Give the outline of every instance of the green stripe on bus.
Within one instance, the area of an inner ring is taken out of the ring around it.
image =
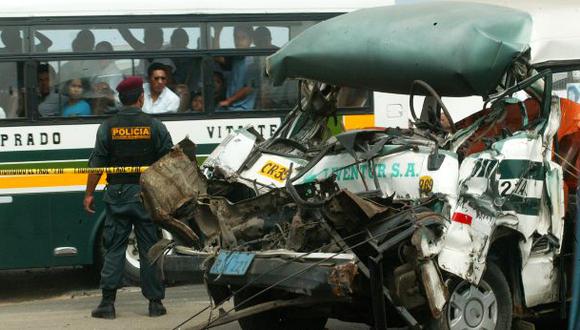
[[[72,159],[88,159],[92,151],[92,147],[85,149],[72,149],[28,151],[0,152],[0,164],[0,168],[11,168],[16,166],[7,164],[1,164],[7,162],[42,162],[46,161],[48,163],[52,161]],[[31,168],[36,167],[40,168],[55,167],[76,167],[79,165],[86,166],[86,161],[76,162],[66,162],[66,164],[74,164],[74,166],[64,166],[65,162],[61,163],[57,166],[53,163],[49,166],[36,163],[30,167],[28,164],[18,164],[17,168]],[[205,157],[213,151],[218,144],[199,144],[197,147],[196,153]]]
[[[15,162],[38,161],[50,161],[72,159],[88,159],[88,158],[93,148],[88,149],[65,149],[30,151],[0,152],[0,163],[7,162]]]

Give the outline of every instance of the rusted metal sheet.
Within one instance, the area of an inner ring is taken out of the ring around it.
[[[353,291],[352,286],[355,278],[358,273],[358,268],[355,263],[345,263],[347,264],[338,265],[333,268],[328,279],[328,281],[332,288],[332,292],[338,297],[342,297],[350,295]]]
[[[188,219],[179,217],[177,213],[189,203],[196,200],[198,196],[208,193],[206,180],[193,160],[184,153],[182,146],[178,145],[161,159],[148,168],[141,176],[142,198],[154,221],[176,235],[187,244],[191,246],[198,241],[198,237],[188,225]],[[193,143],[184,143],[190,150]]]

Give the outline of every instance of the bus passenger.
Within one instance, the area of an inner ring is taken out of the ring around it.
[[[20,36],[20,29],[13,27],[5,27],[0,34],[0,38],[4,44],[4,48],[0,48],[0,53],[15,53],[22,52],[23,44],[22,39]]]
[[[128,28],[119,28],[118,30],[121,35],[126,42],[135,50],[139,51],[152,50],[158,50],[162,48],[164,40],[163,39],[163,30],[158,27],[145,27],[143,33],[143,43],[135,37]]]
[[[144,98],[145,96],[144,104],[142,109],[144,113],[155,114],[173,112],[178,110],[180,103],[180,98],[166,86],[168,81],[168,68],[166,65],[159,63],[154,63],[149,66],[147,73],[148,73],[148,83],[144,84]]]
[[[258,72],[254,57],[248,56],[236,56],[221,60],[218,59],[224,67],[230,67],[231,71],[227,79],[226,98],[218,103],[220,107],[232,110],[250,110],[254,109],[257,92],[256,94],[257,74]],[[249,25],[238,25],[234,27],[234,44],[237,49],[242,49],[249,48],[252,43],[253,28]]]
[[[173,32],[170,38],[170,44],[168,48],[168,49],[175,50],[179,50],[188,49],[189,39],[189,37],[186,31],[182,28],[176,28]]]
[[[67,101],[67,97],[59,95],[56,89],[56,74],[54,69],[50,64],[46,63],[47,64],[39,64],[37,68],[37,76],[39,89],[38,100],[38,114],[43,117],[52,116],[58,116],[63,105]]]
[[[1,34],[0,37],[5,46],[5,47],[0,49],[0,53],[6,52],[7,53],[18,53],[23,51],[23,43],[22,39],[20,35],[20,28],[15,28],[10,27],[4,29]],[[34,34],[36,38],[41,43],[35,44],[34,48],[35,52],[47,52],[49,47],[53,44],[51,40],[39,31],[35,31]]]
[[[147,252],[158,241],[157,228],[146,211],[140,198],[139,174],[108,174],[107,178],[108,186],[104,194],[106,216],[103,235],[105,252],[100,284],[102,291],[102,299],[98,307],[91,312],[91,316],[97,318],[114,319],[116,315],[114,305],[117,290],[122,284],[128,238],[133,227],[136,235],[140,261],[142,294],[149,300],[149,317],[163,316],[167,312],[161,301],[165,296],[165,290],[158,271],[148,260]],[[99,126],[94,149],[89,160],[90,167],[104,167],[147,166],[152,164],[169,151],[172,146],[172,140],[164,124],[141,111],[144,100],[143,80],[138,77],[128,77],[117,86],[119,98],[124,106],[117,114],[111,117]],[[83,206],[87,212],[94,213],[94,192],[102,174],[90,174],[88,177]]]
[[[213,76],[214,98],[214,105],[216,105],[220,102],[226,98],[225,81],[225,79],[223,73],[219,71],[213,71]]]
[[[175,67],[172,73],[172,77],[176,85],[183,84],[187,85],[189,90],[196,90],[201,88],[201,57],[185,57],[183,58],[172,58],[171,60]],[[167,47],[168,50],[182,50],[189,49],[188,47],[190,40],[186,30],[182,28],[176,28],[173,32],[170,38],[170,43]],[[162,63],[171,65],[172,64],[162,61],[156,61]]]
[[[85,82],[81,79],[76,78],[68,81],[65,86],[65,92],[68,96],[68,100],[63,107],[62,116],[68,117],[75,116],[84,116],[91,115],[91,109],[89,103],[82,98],[83,92],[87,87]]]
[[[95,61],[96,75],[91,78],[91,87],[90,100],[92,109],[94,115],[99,115],[112,113],[116,111],[115,93],[114,90],[123,78],[123,74],[113,59],[99,59]],[[100,41],[95,47],[96,52],[108,53],[113,52],[113,47],[109,41]]]
[[[90,101],[92,110],[94,115],[99,115],[115,113],[117,111],[116,106],[116,96],[115,92],[111,89],[107,83],[103,82],[99,82],[92,86],[92,91]]]
[[[259,26],[261,27],[256,28],[254,32],[254,44],[256,48],[267,48],[278,49],[280,48],[272,44],[272,39],[270,30],[268,28],[264,26]]]
[[[183,84],[177,84],[175,88],[175,93],[179,96],[180,100],[180,104],[178,110],[178,112],[188,112],[189,109],[190,93],[187,85]]]
[[[135,37],[131,31],[127,28],[119,28],[118,30],[123,38],[134,50],[141,51],[155,51],[163,49],[164,39],[163,29],[159,27],[150,26],[143,29],[143,41],[141,41]],[[170,69],[166,70],[168,75],[172,74],[175,69],[175,65],[171,59],[167,58],[155,58],[153,59],[146,59],[139,61],[136,70],[138,72],[145,72],[149,65],[156,62],[167,65]]]
[[[204,110],[204,101],[203,96],[201,92],[195,92],[191,100],[191,110],[194,112],[203,112]]]
[[[2,107],[5,112],[7,118],[15,118],[24,116],[24,95],[21,88],[23,83],[22,77],[20,74],[22,68],[21,63],[9,62],[0,62],[0,107]]]
[[[96,72],[93,60],[72,60],[62,65],[60,69],[60,77],[61,81],[67,81],[76,78],[84,78],[88,79]],[[87,29],[80,30],[72,42],[71,46],[73,53],[93,52],[95,45],[95,38],[93,32]]]
[[[100,83],[106,83],[108,87],[112,90],[116,88],[118,84],[122,81],[123,77],[121,71],[116,64],[115,60],[109,59],[100,59],[95,61],[95,71],[96,75],[90,80],[93,85]],[[113,52],[113,47],[110,42],[104,41],[100,41],[95,47],[95,51],[104,53]]]

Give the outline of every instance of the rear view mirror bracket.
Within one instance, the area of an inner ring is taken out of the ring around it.
[[[428,162],[427,166],[429,171],[437,171],[441,166],[445,158],[445,155],[439,153],[439,149],[437,145],[436,145],[433,151],[428,157]]]

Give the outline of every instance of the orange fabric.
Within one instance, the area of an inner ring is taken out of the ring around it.
[[[561,121],[557,134],[557,138],[559,143],[559,155],[565,158],[577,168],[580,166],[580,155],[579,151],[580,143],[580,104],[577,103],[568,99],[560,99]],[[573,189],[577,189],[577,179],[575,178],[566,171],[564,171],[564,180],[567,188]],[[564,162],[560,161],[561,165],[564,167],[568,167],[569,171],[576,172],[576,170],[571,168]]]
[[[560,141],[564,136],[576,133],[580,131],[580,104],[577,103],[568,99],[560,99],[560,106],[562,115],[561,122],[558,132],[558,141]]]
[[[482,140],[486,137],[493,137],[501,135],[503,128],[507,128],[511,133],[520,130],[523,125],[523,119],[520,110],[520,106],[516,104],[517,105],[507,105],[504,118],[496,123],[499,125],[484,126],[474,133],[473,137],[477,137],[483,134],[483,136],[477,141],[466,144],[465,155],[483,151],[485,149],[485,145]],[[528,119],[528,123],[538,118],[540,114],[540,105],[538,101],[534,99],[527,99],[524,103],[527,111]],[[477,119],[490,113],[491,109],[484,109],[458,122],[458,128],[464,128],[474,123]]]

